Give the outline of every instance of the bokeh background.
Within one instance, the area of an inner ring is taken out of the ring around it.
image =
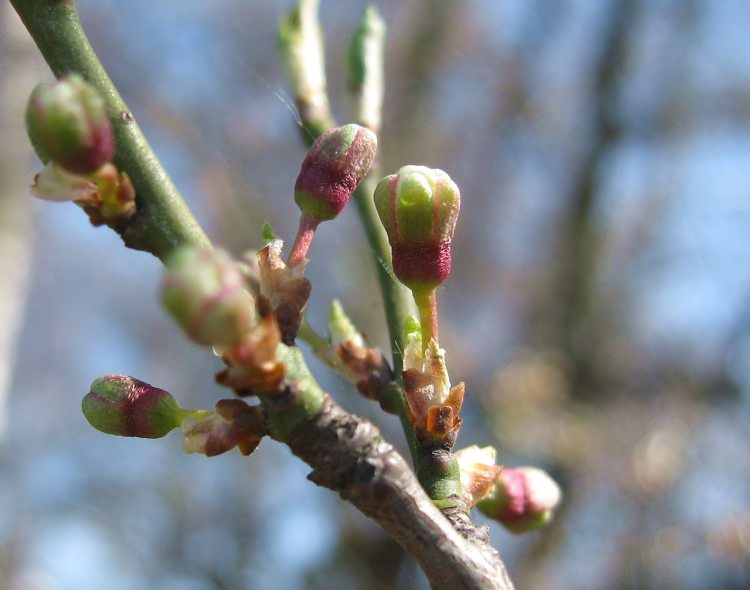
[[[468,405],[458,445],[493,444],[506,465],[535,464],[553,473],[564,490],[564,504],[550,528],[518,538],[490,523],[491,535],[519,589],[729,589],[750,587],[750,43],[750,4],[744,0],[410,0],[377,2],[388,25],[386,105],[380,152],[384,174],[410,162],[446,169],[462,189],[463,208],[455,243],[454,273],[440,290],[441,331],[453,378],[467,381]],[[155,442],[107,437],[87,427],[78,401],[96,376],[120,371],[172,391],[186,407],[209,407],[224,393],[212,383],[218,364],[211,354],[185,341],[157,304],[159,265],[150,255],[125,250],[111,231],[92,228],[77,207],[31,201],[27,186],[38,167],[21,126],[24,103],[34,83],[52,78],[6,1],[0,6],[0,407],[0,588],[17,590],[424,589],[424,576],[382,531],[332,494],[304,480],[307,468],[280,446],[268,441],[249,459],[234,453],[212,459],[182,455],[177,434]],[[293,105],[276,59],[276,24],[292,1],[78,0],[79,10],[94,45],[143,129],[211,238],[236,254],[259,246],[263,221],[291,240],[298,218],[291,191],[303,154]],[[338,296],[374,342],[386,346],[381,305],[363,236],[353,209],[322,227],[311,252],[311,322],[322,330],[328,303]],[[320,14],[327,38],[329,89],[338,121],[346,120],[345,45],[366,4],[323,0]],[[314,363],[322,382],[342,404],[375,420],[394,443],[404,448],[396,423]]]

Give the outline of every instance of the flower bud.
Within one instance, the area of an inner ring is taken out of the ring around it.
[[[182,247],[166,261],[167,268],[162,285],[162,300],[165,306],[191,339],[202,345],[227,346],[236,345],[255,323],[255,312],[254,301],[246,286],[245,278],[239,266],[227,253],[219,250],[202,250],[189,247]]]
[[[108,117],[105,104],[98,92],[79,75],[73,74],[53,83],[39,83],[32,92],[26,111],[26,123],[29,137],[39,157],[44,161],[53,160],[70,172],[83,175],[94,172],[114,156],[114,138],[112,125]]]
[[[409,165],[401,168],[397,174],[388,176],[382,179],[375,190],[374,199],[378,213],[387,233],[391,247],[394,272],[401,282],[413,290],[426,290],[433,289],[448,277],[451,267],[451,256],[450,247],[460,207],[460,194],[458,188],[446,173],[441,170]]]
[[[106,375],[93,381],[90,392],[82,399],[82,411],[87,420],[94,428],[108,434],[131,437],[154,438],[162,437],[181,424],[182,411],[174,397],[167,392],[131,377],[123,375]]]
[[[534,467],[504,468],[490,496],[479,502],[477,506],[484,514],[498,521],[513,533],[527,532],[542,527],[550,521],[554,511],[561,499],[561,492],[559,486],[546,472]]]
[[[330,129],[317,138],[304,160],[295,185],[295,200],[301,211],[319,222],[335,218],[345,206],[355,189],[371,167],[377,147],[377,136],[371,131],[355,124],[349,124],[341,127]]]

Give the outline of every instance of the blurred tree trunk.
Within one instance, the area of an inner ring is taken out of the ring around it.
[[[6,2],[0,6],[0,54],[3,83],[0,87],[0,129],[4,130],[0,149],[0,246],[0,327],[0,433],[2,437],[6,421],[6,408],[16,347],[16,341],[22,321],[26,302],[31,256],[31,201],[29,197],[27,172],[31,149],[24,130],[24,109],[28,93],[38,79],[41,61],[35,57],[36,49],[10,4]]]

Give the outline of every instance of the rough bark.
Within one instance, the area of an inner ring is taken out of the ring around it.
[[[485,589],[511,590],[513,586],[496,550],[487,543],[486,530],[476,527],[466,518],[458,531],[444,514],[437,509],[421,487],[411,469],[401,455],[381,437],[379,430],[371,422],[346,412],[327,395],[319,416],[301,426],[292,438],[285,441],[294,453],[314,469],[307,477],[317,484],[333,490],[383,527],[421,565],[434,590]]]

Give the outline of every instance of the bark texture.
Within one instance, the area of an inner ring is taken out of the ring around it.
[[[448,517],[436,508],[419,484],[411,468],[397,451],[381,437],[379,430],[371,422],[347,412],[326,396],[321,412],[298,429],[292,438],[284,441],[294,453],[314,469],[307,477],[317,484],[333,490],[383,527],[422,566],[434,590],[485,589],[511,590],[513,586],[497,551],[488,544],[486,529],[475,527],[466,516],[455,529]]]

